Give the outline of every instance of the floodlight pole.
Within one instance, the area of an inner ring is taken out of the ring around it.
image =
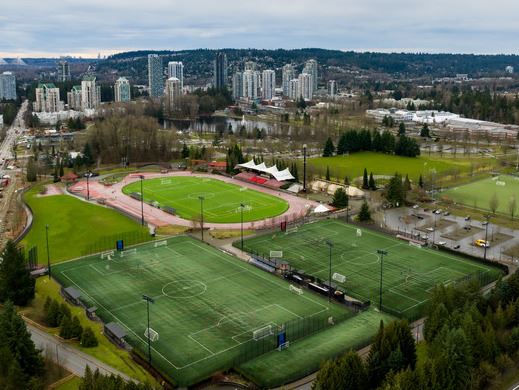
[[[148,362],[151,367],[151,362],[152,358],[151,353],[151,349],[150,328],[150,320],[149,307],[149,303],[154,303],[154,299],[144,294],[143,293],[142,298],[146,301],[147,309],[147,329],[148,349]]]
[[[307,164],[306,160],[307,146],[305,143],[303,146],[303,160],[304,158],[303,165],[303,192],[306,192],[306,172]]]
[[[203,196],[199,196],[201,211],[201,238],[203,242],[204,240],[204,224],[203,207],[203,202],[205,198]]]
[[[139,178],[140,178],[141,190],[141,224],[143,227],[145,222],[144,219],[144,209],[143,204],[144,200],[143,185],[144,175],[140,175]]]
[[[377,254],[380,255],[380,276],[379,295],[379,310],[382,311],[382,294],[383,274],[383,257],[388,254],[387,251],[381,250],[377,250]]]
[[[51,270],[50,259],[49,242],[48,235],[49,225],[47,224],[45,225],[46,237],[46,244],[47,260],[48,274],[49,280],[51,277]]]
[[[489,223],[490,215],[487,214],[485,217],[486,217],[485,232],[485,237],[484,254],[484,261],[488,260],[487,259],[487,251],[488,233],[488,227]]]
[[[89,184],[89,180],[91,173],[91,172],[89,169],[88,171],[85,175],[87,180],[87,200],[91,199],[90,198]]]
[[[244,243],[243,238],[243,211],[245,206],[242,202],[240,205],[241,213],[241,250],[243,253],[243,247]]]
[[[331,291],[332,267],[332,251],[333,243],[328,240],[326,241],[326,245],[328,245],[329,249],[329,274],[328,293],[328,301],[331,302]]]

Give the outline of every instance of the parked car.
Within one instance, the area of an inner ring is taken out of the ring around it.
[[[467,216],[463,219],[466,221],[470,221],[471,219],[471,217],[469,216]]]
[[[430,232],[434,232],[435,229],[433,227],[429,227],[425,229]]]
[[[482,239],[477,239],[476,241],[475,239],[474,245],[485,248],[490,248],[490,244],[489,242]]]
[[[457,250],[458,248],[459,250],[460,246],[458,243],[457,245],[453,246],[453,249]]]
[[[443,216],[448,216],[451,214],[447,211],[446,210],[443,214]]]
[[[444,246],[448,243],[445,241],[440,241],[439,240],[438,245],[443,246]]]

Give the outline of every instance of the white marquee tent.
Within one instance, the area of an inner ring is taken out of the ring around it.
[[[288,168],[281,171],[279,171],[276,165],[269,167],[268,168],[264,162],[256,165],[253,160],[248,161],[250,162],[236,165],[240,168],[248,169],[259,172],[268,174],[273,176],[277,181],[294,180],[295,178],[290,172]]]

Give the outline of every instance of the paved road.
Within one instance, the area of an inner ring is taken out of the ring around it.
[[[131,380],[128,376],[100,361],[66,344],[57,338],[41,330],[34,326],[27,323],[27,330],[31,333],[31,337],[37,348],[42,350],[45,357],[49,358],[66,369],[79,377],[83,377],[87,364],[92,370],[99,369],[100,373],[118,375],[128,381]]]
[[[6,160],[14,158],[12,151],[12,149],[18,135],[22,134],[26,129],[25,124],[23,118],[26,111],[28,107],[28,102],[27,100],[22,103],[22,105],[11,127],[7,130],[6,137],[0,145],[0,175],[6,174],[8,172],[4,170],[6,164]]]

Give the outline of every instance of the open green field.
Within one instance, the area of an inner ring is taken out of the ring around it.
[[[34,218],[32,228],[21,243],[26,249],[37,245],[39,262],[46,264],[46,247],[45,224],[49,225],[49,237],[50,259],[54,263],[84,255],[91,248],[105,249],[114,247],[116,237],[125,238],[125,242],[129,244],[150,239],[147,229],[142,227],[135,221],[111,209],[86,202],[69,195],[61,195],[39,196],[41,186],[36,186],[25,194],[25,200],[32,210]],[[112,241],[107,239],[107,232],[113,237]]]
[[[329,280],[329,249],[325,241],[329,239],[333,243],[332,254],[332,273],[338,273],[346,276],[346,282],[338,283],[349,295],[362,300],[370,300],[375,305],[379,304],[380,260],[377,250],[385,250],[389,254],[383,258],[383,286],[382,291],[383,309],[393,314],[414,319],[420,312],[428,298],[433,287],[438,284],[449,284],[470,274],[478,274],[488,282],[498,278],[501,273],[499,269],[439,251],[411,246],[406,242],[365,229],[361,230],[363,236],[357,237],[357,227],[335,220],[328,220],[302,226],[296,231],[287,234],[278,232],[245,240],[245,250],[250,252],[254,251],[269,257],[269,250],[283,250],[283,259],[289,262],[292,267],[323,280]]]
[[[498,202],[497,212],[503,214],[510,215],[510,199],[516,198],[516,206],[514,215],[518,214],[519,206],[519,177],[505,175],[490,177],[465,185],[453,188],[441,193],[441,198],[447,200],[462,204],[468,207],[490,211],[490,202],[494,194],[497,196]]]
[[[204,221],[218,223],[233,223],[240,222],[241,216],[240,206],[242,202],[245,206],[243,215],[246,222],[260,220],[282,214],[289,208],[288,203],[284,200],[277,197],[237,185],[227,183],[217,179],[194,177],[169,177],[144,180],[143,184],[144,200],[148,202],[156,201],[161,206],[167,206],[175,208],[178,215],[185,219],[199,219],[201,214],[200,196],[204,196],[203,207]],[[135,182],[123,187],[124,194],[141,193],[140,182]]]
[[[323,157],[309,159],[308,164],[318,174],[320,170],[324,176],[327,166],[329,167],[331,176],[338,178],[341,182],[347,175],[351,180],[363,176],[364,167],[375,175],[393,175],[397,172],[403,175],[408,174],[411,180],[417,181],[422,174],[425,179],[431,174],[431,170],[435,170],[437,174],[446,173],[457,170],[461,173],[470,171],[471,160],[481,163],[485,160],[479,159],[472,159],[472,160],[460,158],[452,159],[446,158],[421,156],[416,158],[411,158],[372,152],[360,152],[358,153],[353,153],[347,156]]]
[[[142,299],[142,293],[154,298],[155,303],[150,305],[150,327],[159,333],[159,339],[152,342],[152,360],[157,367],[172,377],[179,386],[186,386],[199,382],[217,371],[227,369],[275,348],[277,330],[281,325],[285,326],[288,341],[300,339],[313,329],[316,333],[332,326],[327,319],[332,316],[336,323],[351,317],[353,313],[310,292],[299,295],[289,291],[289,283],[189,237],[180,236],[166,240],[137,246],[135,254],[127,250],[123,256],[116,252],[109,260],[99,255],[59,264],[53,268],[53,276],[64,286],[75,286],[82,294],[81,298],[86,304],[98,306],[97,314],[106,322],[116,321],[128,332],[127,340],[145,354],[147,350],[146,327],[146,304]],[[260,329],[261,337],[255,340],[254,332]],[[294,360],[293,365],[305,365],[304,361]]]

